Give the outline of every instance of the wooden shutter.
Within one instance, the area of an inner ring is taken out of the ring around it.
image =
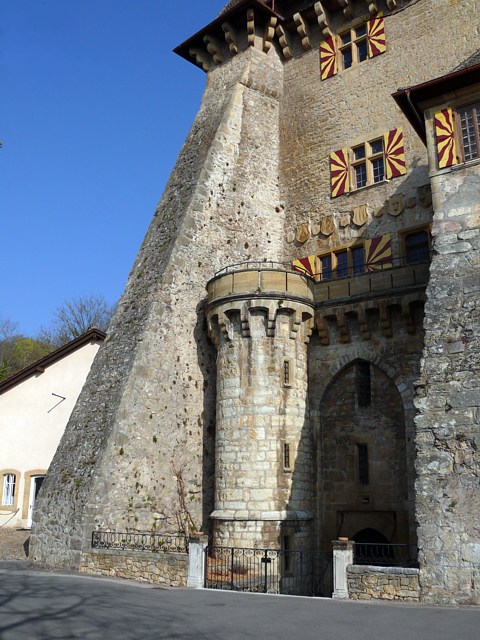
[[[337,73],[337,63],[336,42],[335,35],[320,43],[320,62],[321,80],[324,80],[333,76]]]
[[[378,15],[367,22],[367,31],[368,51],[369,57],[374,57],[386,51],[386,40],[384,20],[382,13],[376,14]]]
[[[434,120],[438,162],[438,168],[443,168],[458,164],[455,136],[454,117],[453,111],[450,107],[439,112],[435,113]]]
[[[406,174],[406,165],[403,132],[401,128],[397,128],[392,130],[385,134],[384,138],[385,158],[385,175],[388,180]]]
[[[295,270],[308,275],[313,276],[319,272],[318,265],[318,259],[316,255],[312,255],[304,258],[297,259],[292,261],[292,265]]]
[[[349,191],[349,176],[348,153],[348,149],[342,149],[332,153],[330,156],[331,197],[336,197]]]
[[[367,272],[371,272],[386,269],[392,268],[392,253],[391,234],[385,234],[385,235],[366,240],[364,244],[365,254],[365,267]]]

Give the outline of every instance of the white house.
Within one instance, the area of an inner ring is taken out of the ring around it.
[[[102,331],[92,328],[77,338],[29,366],[0,382],[0,527],[30,528],[34,502],[97,352],[106,336]]]

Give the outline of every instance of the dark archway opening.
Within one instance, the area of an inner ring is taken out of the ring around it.
[[[382,533],[375,529],[371,528],[366,528],[357,532],[352,538],[355,543],[354,555],[355,557],[355,564],[370,565],[388,565],[395,564],[395,558],[394,547],[390,545],[388,540]]]

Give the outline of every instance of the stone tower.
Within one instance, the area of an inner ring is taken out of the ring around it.
[[[295,536],[295,543],[311,546],[313,456],[310,446],[310,429],[308,415],[307,345],[313,328],[313,286],[304,275],[285,272],[283,265],[261,263],[250,267],[247,271],[227,270],[209,282],[208,322],[210,335],[217,348],[217,381],[215,509],[212,514],[214,542],[219,545],[278,547],[285,535]]]
[[[475,178],[457,188],[470,194],[457,253],[471,251],[467,259],[451,258],[452,226],[436,224],[460,213],[445,213],[458,167],[432,181],[438,162],[418,134],[423,111],[407,117],[391,97],[401,87],[412,87],[448,73],[472,57],[480,27],[478,0],[457,0],[454,4],[432,0],[240,0],[229,2],[217,18],[174,50],[208,75],[202,103],[138,255],[103,348],[95,362],[50,469],[38,501],[32,533],[32,554],[38,562],[77,569],[89,555],[92,531],[206,532],[216,544],[246,547],[324,548],[340,535],[361,542],[419,544],[426,601],[478,602],[479,543],[450,533],[457,520],[474,538],[478,531],[459,487],[475,487],[479,476],[473,433],[479,433],[475,397],[468,406],[468,429],[462,421],[462,438],[456,439],[457,420],[441,438],[446,407],[463,410],[443,395],[460,383],[462,367],[469,366],[468,387],[476,376],[474,354],[464,361],[456,353],[437,359],[436,326],[454,317],[435,282],[448,278],[474,293],[478,259]],[[471,355],[478,323],[468,306],[472,326],[456,341]],[[444,495],[431,500],[433,485],[445,474]],[[416,404],[425,417],[416,418],[415,389],[427,397]],[[469,278],[455,281],[458,264]],[[440,105],[449,115],[461,97],[453,104]],[[440,513],[446,504],[455,518]],[[471,467],[460,483],[466,460]],[[431,254],[436,256],[429,283]],[[444,523],[438,538],[436,522]]]

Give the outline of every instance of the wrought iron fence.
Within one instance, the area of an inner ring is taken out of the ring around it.
[[[206,550],[205,588],[263,593],[331,597],[333,589],[333,572],[332,551],[235,548],[210,546]]]
[[[185,536],[165,533],[135,532],[92,531],[92,548],[99,549],[112,549],[125,550],[148,551],[158,553],[188,553],[188,542]]]
[[[371,543],[354,543],[354,564],[361,565],[386,566],[393,566],[410,568],[411,567],[418,567],[418,550],[416,546],[403,544]]]

